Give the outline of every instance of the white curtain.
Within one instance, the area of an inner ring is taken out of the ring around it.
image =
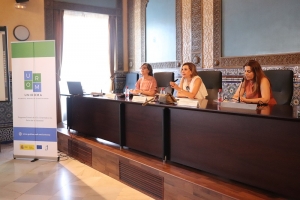
[[[108,15],[73,11],[64,11],[64,26],[62,66],[61,71],[61,81],[81,81],[84,91],[88,93],[91,92],[109,92],[110,86],[109,52],[109,42]]]

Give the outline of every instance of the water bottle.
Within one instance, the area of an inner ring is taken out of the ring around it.
[[[218,101],[221,102],[222,102],[222,89],[219,89],[218,94]]]
[[[162,87],[160,93],[161,94],[165,94],[165,90],[163,89],[166,89]]]
[[[125,93],[125,99],[128,100],[129,100],[129,91],[128,86],[126,86]]]

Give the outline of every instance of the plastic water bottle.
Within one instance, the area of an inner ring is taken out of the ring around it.
[[[165,90],[163,89],[166,89],[162,87],[160,93],[161,94],[165,94]]]
[[[222,89],[219,89],[218,94],[218,101],[221,102],[222,102]]]
[[[128,86],[126,86],[125,93],[125,99],[128,100],[129,100],[129,91]]]

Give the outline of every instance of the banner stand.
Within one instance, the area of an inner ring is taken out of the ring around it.
[[[11,43],[12,58],[12,62],[13,118],[14,158],[32,158],[34,162],[38,159],[43,159],[59,161],[59,158],[57,148],[57,130],[56,107],[56,81],[55,58],[55,41],[51,40],[47,41],[39,41],[17,42]]]

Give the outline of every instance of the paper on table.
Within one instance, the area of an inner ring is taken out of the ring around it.
[[[199,102],[200,101],[196,99],[180,98],[175,98],[178,99],[177,104],[179,106],[184,106],[193,107],[197,107]]]
[[[105,96],[110,99],[115,99],[116,98],[116,94],[110,93],[106,93]]]
[[[139,102],[143,103],[147,100],[147,96],[133,96],[132,101],[133,102]]]

